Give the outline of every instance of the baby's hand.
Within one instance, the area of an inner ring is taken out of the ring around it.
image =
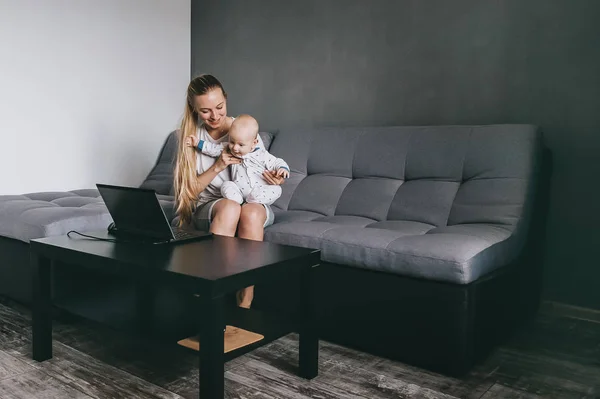
[[[277,176],[283,177],[284,178],[288,178],[289,176],[289,171],[287,169],[283,168],[279,168],[277,171]]]
[[[185,145],[189,147],[193,147],[196,148],[198,144],[199,140],[196,136],[187,136],[185,139]]]

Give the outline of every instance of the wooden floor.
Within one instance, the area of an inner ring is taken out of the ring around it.
[[[600,398],[600,313],[546,302],[534,323],[520,333],[509,343],[496,350],[487,360],[462,379],[451,378],[328,343],[321,342],[319,376],[310,382],[296,376],[298,343],[297,335],[291,334],[226,364],[225,383],[228,398],[424,398]],[[77,321],[54,323],[54,358],[41,364],[30,359],[30,316],[27,310],[5,300],[0,300],[0,399],[17,398],[198,398],[198,358],[188,350],[155,346],[91,322]]]

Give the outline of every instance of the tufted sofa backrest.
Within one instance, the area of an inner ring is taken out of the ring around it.
[[[327,216],[338,215],[364,216],[377,220],[405,220],[423,222],[437,227],[457,224],[482,223],[502,225],[512,230],[523,217],[532,195],[533,177],[537,172],[541,145],[541,134],[534,125],[490,125],[486,126],[461,126],[342,128],[284,130],[278,133],[270,149],[273,154],[286,160],[292,169],[291,178],[283,185],[283,196],[274,204],[285,210],[302,210],[316,212]]]

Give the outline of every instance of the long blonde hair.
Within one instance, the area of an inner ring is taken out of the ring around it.
[[[211,75],[205,74],[193,79],[189,84],[187,90],[187,98],[182,121],[178,133],[177,154],[175,158],[174,177],[174,189],[176,206],[175,211],[179,218],[179,226],[191,223],[193,211],[193,209],[200,193],[197,186],[197,160],[195,148],[185,146],[185,138],[189,136],[195,135],[198,127],[198,114],[194,106],[194,101],[196,96],[202,95],[213,89],[220,88],[226,99],[226,93],[218,79]]]

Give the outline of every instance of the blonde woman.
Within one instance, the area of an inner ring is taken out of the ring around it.
[[[265,227],[273,223],[274,214],[268,205],[254,203],[241,205],[234,201],[222,197],[220,192],[221,184],[231,180],[228,166],[242,162],[227,151],[223,151],[220,157],[216,159],[198,152],[192,147],[186,145],[186,137],[192,137],[216,144],[229,141],[228,133],[234,118],[227,116],[227,95],[221,83],[213,75],[202,75],[190,81],[187,91],[187,99],[183,118],[178,137],[178,145],[174,176],[174,185],[176,205],[176,214],[180,217],[180,225],[192,225],[201,230],[207,230],[215,234],[230,236],[236,236],[243,238],[262,241]],[[254,294],[253,287],[248,287],[237,293],[238,306],[249,308]],[[284,179],[275,172],[265,171],[264,176],[268,184],[280,185]],[[259,135],[259,146],[265,148]]]

